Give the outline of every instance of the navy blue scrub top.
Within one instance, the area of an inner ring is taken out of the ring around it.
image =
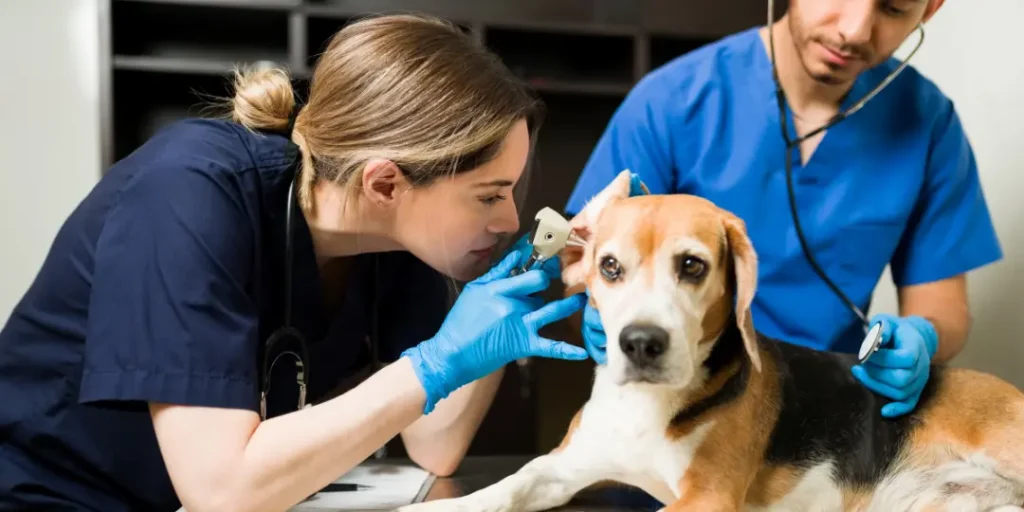
[[[588,161],[565,209],[575,214],[625,168],[637,173],[653,194],[688,193],[707,198],[743,219],[759,259],[759,280],[752,310],[755,327],[769,336],[821,350],[856,352],[865,334],[858,319],[816,274],[802,251],[790,213],[785,174],[785,153],[768,51],[755,27],[721,39],[668,62],[642,79],[615,112]],[[868,312],[874,290],[887,264],[896,287],[914,285],[948,278],[999,261],[1004,256],[982,190],[974,154],[952,101],[931,81],[910,66],[859,111],[827,131],[805,166],[798,150],[791,151],[794,194],[805,239],[828,276],[863,310]],[[889,74],[900,62],[892,59],[860,75],[841,108],[849,108]]]
[[[180,506],[161,458],[147,406],[149,401],[258,411],[259,360],[265,339],[282,323],[284,224],[288,188],[294,174],[297,147],[281,134],[251,132],[232,122],[193,119],[174,123],[108,171],[62,226],[38,275],[0,333],[0,509],[65,509],[174,511]],[[383,362],[396,361],[401,351],[436,334],[450,305],[448,280],[404,251],[355,257],[344,302],[337,312],[325,313],[317,266],[307,225],[296,207],[294,234],[294,324],[308,338],[311,402],[369,363],[372,308],[367,297],[377,297],[378,353]],[[282,359],[271,376],[270,416],[294,410],[297,400],[293,360]]]

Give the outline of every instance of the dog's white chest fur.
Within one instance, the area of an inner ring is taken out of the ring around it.
[[[667,427],[681,405],[683,396],[659,393],[653,389],[630,386],[618,387],[599,371],[591,398],[583,409],[582,418],[566,451],[565,456],[584,458],[602,466],[609,477],[643,489],[666,504],[678,498],[678,487],[696,451],[712,426],[711,422],[704,423],[683,438],[673,439],[667,438]]]

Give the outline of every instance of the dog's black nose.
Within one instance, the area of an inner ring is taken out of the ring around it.
[[[629,324],[621,331],[619,340],[622,351],[633,364],[640,365],[648,365],[656,361],[667,349],[669,338],[669,333],[660,327],[647,324]]]

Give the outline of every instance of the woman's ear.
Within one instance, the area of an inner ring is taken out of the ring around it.
[[[584,283],[590,271],[590,264],[593,249],[592,244],[595,240],[598,221],[602,212],[611,204],[630,195],[631,174],[629,170],[623,170],[609,185],[587,202],[583,209],[570,222],[570,227],[576,235],[583,239],[586,243],[584,247],[567,246],[560,255],[562,266],[562,279],[568,289]]]
[[[371,203],[383,207],[392,206],[407,186],[407,180],[396,164],[389,160],[383,159],[376,159],[368,161],[363,169],[361,186],[362,194]]]

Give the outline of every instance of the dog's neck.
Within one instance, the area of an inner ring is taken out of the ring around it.
[[[726,327],[716,340],[710,354],[701,365],[704,372],[703,379],[696,381],[687,394],[684,405],[678,409],[671,421],[672,425],[680,425],[690,422],[711,410],[728,403],[742,395],[750,375],[750,363],[746,356],[742,338],[734,314],[726,323]]]

